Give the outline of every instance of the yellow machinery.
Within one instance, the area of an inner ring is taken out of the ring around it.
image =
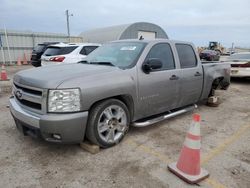
[[[220,43],[215,41],[213,41],[209,42],[208,50],[209,48],[209,50],[213,50],[217,51],[220,55],[225,54],[225,47],[223,47]]]

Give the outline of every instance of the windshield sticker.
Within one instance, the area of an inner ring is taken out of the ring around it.
[[[132,51],[136,49],[136,46],[125,46],[120,49],[121,50],[131,50]]]

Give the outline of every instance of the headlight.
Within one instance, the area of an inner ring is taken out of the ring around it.
[[[51,112],[73,112],[80,111],[80,90],[78,89],[63,89],[61,90],[49,90],[48,103],[48,111]]]

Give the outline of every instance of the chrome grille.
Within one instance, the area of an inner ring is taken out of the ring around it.
[[[24,106],[35,110],[42,111],[42,104],[43,92],[41,89],[33,88],[26,86],[21,85],[16,83],[14,83],[13,86],[13,94],[18,102]]]

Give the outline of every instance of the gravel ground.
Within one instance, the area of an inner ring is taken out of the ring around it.
[[[0,81],[0,97],[2,93],[6,93],[11,92],[11,88],[10,85],[11,87],[13,77],[16,72],[27,69],[33,68],[33,66],[31,65],[27,65],[23,66],[6,66],[5,69],[6,67],[7,79],[9,80],[5,81]],[[1,67],[0,70],[1,72]]]
[[[3,93],[0,97],[0,181],[1,187],[118,187],[192,187],[171,174],[167,169],[167,164],[176,161],[177,159],[191,121],[191,112],[145,128],[131,128],[128,134],[120,144],[112,148],[103,150],[97,154],[93,155],[83,150],[77,145],[57,145],[23,136],[16,130],[14,122],[7,108],[9,93]],[[218,91],[216,95],[219,95],[222,102],[219,107],[210,107],[200,104],[196,112],[200,113],[202,118],[201,124],[202,138],[202,166],[210,172],[210,178],[198,184],[203,187],[231,187],[250,188],[250,146],[250,80],[238,79],[233,81],[228,91]],[[12,73],[16,72],[13,68]]]

